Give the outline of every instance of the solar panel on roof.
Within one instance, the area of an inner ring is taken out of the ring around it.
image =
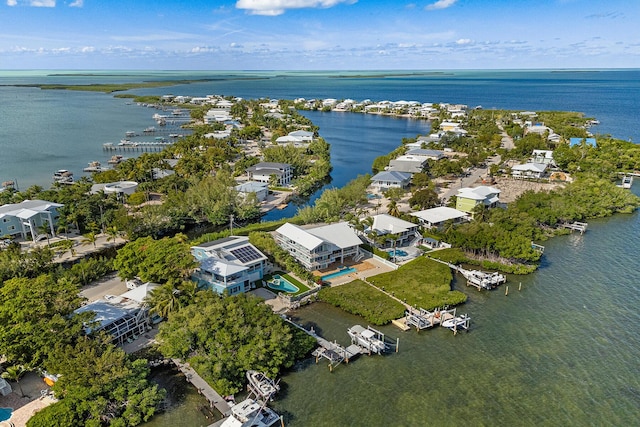
[[[262,256],[257,250],[250,246],[247,246],[236,249],[229,250],[240,262],[245,263],[258,259],[262,258]]]

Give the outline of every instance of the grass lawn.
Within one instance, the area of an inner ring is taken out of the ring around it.
[[[420,257],[402,266],[397,270],[370,277],[369,282],[413,306],[430,310],[439,307],[456,305],[465,302],[468,296],[459,291],[451,291],[452,273],[449,267],[425,257]]]
[[[340,286],[324,288],[319,293],[319,298],[323,301],[340,308],[350,313],[362,316],[366,320],[370,323],[376,325],[382,325],[388,323],[392,320],[403,316],[405,309],[403,305],[367,284],[360,280],[357,280]]]

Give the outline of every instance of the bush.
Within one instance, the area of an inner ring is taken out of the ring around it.
[[[330,287],[322,289],[318,295],[319,299],[353,314],[362,316],[368,322],[375,325],[383,325],[404,315],[405,307],[396,301],[362,281],[357,280],[347,284],[335,287]]]

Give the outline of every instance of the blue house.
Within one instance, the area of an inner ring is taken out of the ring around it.
[[[570,138],[570,147],[572,147],[576,145],[579,145],[584,141],[586,145],[595,146],[593,147],[597,146],[596,139],[594,138],[583,138],[574,137]]]
[[[267,257],[248,241],[248,236],[231,236],[192,247],[191,252],[200,265],[192,275],[192,279],[202,288],[207,288],[221,294],[233,295],[246,292],[251,289],[253,282],[262,280],[267,266]]]
[[[7,204],[0,207],[0,236],[4,236],[8,235],[14,237],[20,236],[24,239],[31,238],[35,243],[39,233],[39,227],[47,223],[50,235],[55,236],[55,227],[59,218],[58,209],[65,205],[41,200],[26,200],[17,204]]]

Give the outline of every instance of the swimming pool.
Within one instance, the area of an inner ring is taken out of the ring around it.
[[[0,407],[0,421],[5,421],[10,419],[12,414],[13,409],[11,408],[4,407]]]
[[[272,279],[267,282],[267,286],[272,289],[283,292],[291,293],[295,293],[299,291],[299,288],[284,278],[278,275],[274,275]]]
[[[339,270],[336,272],[325,275],[320,278],[323,280],[328,280],[357,271],[355,268],[351,267],[347,267]]]
[[[407,251],[395,249],[397,250],[393,251],[395,250],[388,251],[388,254],[393,257],[396,256],[400,257],[404,257],[408,255]]]

